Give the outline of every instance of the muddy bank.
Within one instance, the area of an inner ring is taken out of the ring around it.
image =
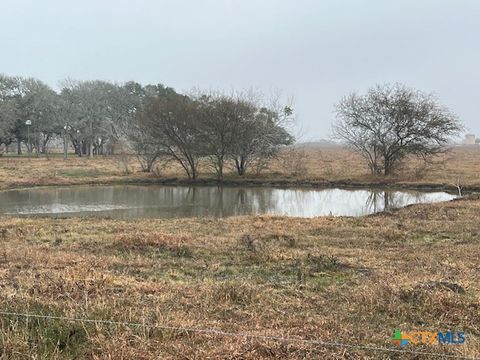
[[[404,190],[427,191],[443,191],[451,193],[458,194],[458,190],[456,186],[452,185],[433,183],[417,183],[395,182],[395,180],[362,181],[348,180],[341,180],[331,181],[325,180],[291,179],[251,178],[226,178],[222,179],[212,178],[200,178],[195,180],[184,178],[172,177],[166,178],[146,177],[142,178],[136,177],[129,177],[125,178],[113,178],[103,179],[99,178],[91,179],[78,179],[74,181],[63,181],[63,179],[42,179],[43,181],[15,183],[8,184],[0,190],[19,189],[25,188],[59,186],[92,185],[147,185],[196,186],[263,187],[286,188],[304,188],[327,189],[331,188],[352,189]],[[480,186],[464,186],[462,189],[462,194],[480,193]]]
[[[354,189],[361,189],[398,190],[438,191],[444,191],[452,193],[458,193],[458,189],[452,185],[429,183],[420,183],[416,184],[412,183],[384,182],[362,182],[346,180],[341,181],[311,180],[297,180],[281,179],[277,180],[267,179],[254,179],[250,178],[242,179],[227,179],[203,178],[194,180],[178,178],[160,178],[156,179],[143,179],[140,181],[132,181],[128,180],[119,182],[125,184],[147,184],[174,185],[219,186],[266,187],[289,188],[309,188],[326,189],[331,188]],[[461,188],[463,193],[469,193],[480,192],[480,187],[474,186],[466,187]]]

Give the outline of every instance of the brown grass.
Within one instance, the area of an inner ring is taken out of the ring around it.
[[[341,147],[307,148],[303,157],[285,160],[283,154],[279,160],[274,161],[259,175],[249,174],[245,180],[254,179],[258,181],[291,181],[306,180],[310,181],[364,184],[393,184],[407,186],[423,185],[440,186],[450,186],[460,184],[465,187],[480,189],[480,180],[477,173],[480,168],[480,146],[453,147],[450,152],[436,159],[429,165],[414,159],[406,161],[396,175],[389,178],[375,178],[369,175],[365,162],[355,153]],[[129,172],[125,172],[125,165],[120,156],[100,157],[94,159],[73,157],[65,161],[60,157],[42,158],[9,157],[4,155],[0,160],[0,189],[30,186],[48,185],[99,184],[130,182],[155,182],[162,179],[176,177],[184,179],[185,175],[177,165],[171,163],[157,175],[142,172],[135,158],[131,157],[127,160]],[[209,166],[202,163],[200,178],[213,178],[214,176]],[[227,169],[226,179],[241,181],[231,168]],[[290,164],[296,164],[302,162],[302,171],[294,172]]]
[[[364,183],[380,183],[378,182],[413,184],[433,184],[450,185],[459,182],[465,186],[480,187],[480,180],[477,175],[480,168],[480,146],[460,146],[451,148],[446,154],[439,156],[428,163],[412,158],[405,161],[395,175],[386,179],[372,177],[369,173],[365,161],[358,155],[353,152],[339,146],[337,147],[306,148],[304,160],[306,170],[303,175],[304,178],[311,179],[334,181],[350,181]],[[277,161],[270,166],[270,171],[274,171],[283,176],[289,176],[287,169],[282,169]]]
[[[311,219],[254,216],[213,219],[208,218],[140,220],[124,221],[104,219],[34,219],[0,218],[0,310],[189,327],[211,328],[232,332],[311,339],[394,348],[389,339],[395,329],[435,331],[451,329],[465,331],[467,339],[466,345],[434,346],[415,346],[414,350],[472,356],[480,354],[480,296],[478,262],[480,231],[480,199],[470,199],[446,203],[412,206],[396,212],[361,218],[322,217]],[[0,316],[0,357],[16,359],[38,358],[139,359],[164,358],[213,358],[248,359],[271,358],[400,359],[408,356],[362,350],[330,348],[314,345],[206,335],[131,326],[72,323],[68,321],[28,319]],[[245,242],[245,234],[250,235],[250,245]]]
[[[231,332],[310,339],[394,348],[389,340],[394,330],[460,330],[466,333],[467,343],[460,346],[415,346],[413,350],[472,356],[480,354],[480,273],[478,267],[480,231],[480,199],[472,197],[462,201],[409,207],[396,212],[360,218],[321,217],[312,219],[253,216],[213,219],[209,218],[138,220],[84,219],[0,218],[0,310],[187,327],[211,328]],[[304,343],[217,336],[139,327],[0,316],[0,359],[56,358],[119,359],[185,358],[246,359],[271,358],[392,359],[429,357],[317,346]],[[307,149],[304,158],[304,171],[294,173],[289,165],[296,161],[275,162],[259,177],[250,177],[270,182],[276,180],[303,180],[355,183],[426,184],[446,185],[457,183],[473,188],[479,188],[480,151],[478,147],[459,147],[429,167],[410,159],[396,176],[388,179],[376,179],[367,174],[365,164],[354,154],[342,148]],[[129,160],[129,173],[124,173],[124,164],[116,157],[103,158],[35,159],[0,157],[0,189],[44,185],[157,181],[156,175],[142,173],[133,158]],[[164,170],[162,177],[184,177],[177,167]],[[204,164],[201,177],[212,177]]]

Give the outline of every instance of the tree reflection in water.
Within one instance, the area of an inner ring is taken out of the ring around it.
[[[104,216],[120,218],[214,216],[218,217],[254,214],[270,214],[284,216],[308,217],[329,215],[340,216],[359,216],[419,203],[452,200],[455,196],[445,193],[398,192],[371,190],[317,189],[284,189],[260,187],[252,188],[201,186],[126,186],[73,187],[15,190],[0,192],[0,214],[62,216]]]
[[[405,206],[409,204],[430,202],[426,197],[426,193],[414,192],[405,193],[403,192],[381,191],[371,191],[365,203],[365,212],[370,213],[376,213],[400,208]]]

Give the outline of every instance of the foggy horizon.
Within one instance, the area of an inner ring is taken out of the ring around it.
[[[267,0],[260,3],[212,0],[200,2],[187,1],[175,2],[140,0],[136,2],[106,0],[100,3],[90,0],[68,4],[59,0],[50,0],[40,2],[6,0],[0,14],[0,27],[4,36],[0,73],[38,78],[58,90],[58,82],[66,78],[81,80],[105,80],[115,82],[137,81],[143,84],[163,84],[185,93],[195,87],[228,91],[253,88],[267,94],[280,90],[285,98],[293,98],[299,126],[302,130],[302,142],[329,138],[335,104],[344,96],[354,91],[362,93],[376,84],[399,83],[436,95],[466,126],[466,131],[480,136],[479,108],[475,86],[479,81],[480,47],[475,35],[480,34],[480,3],[473,1],[405,1],[393,3],[378,0],[358,1],[281,1]]]

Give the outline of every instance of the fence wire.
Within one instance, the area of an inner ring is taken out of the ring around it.
[[[464,357],[464,356],[421,351],[414,351],[367,345],[351,344],[313,339],[298,338],[269,335],[260,335],[244,332],[231,332],[215,329],[207,328],[185,327],[173,326],[158,324],[137,323],[102,319],[89,319],[59,316],[0,311],[0,315],[21,318],[32,318],[50,320],[54,320],[83,323],[89,323],[132,327],[153,328],[164,330],[188,333],[204,334],[222,337],[229,337],[244,338],[268,341],[266,340],[288,343],[300,343],[314,345],[326,348],[340,348],[354,350],[360,350],[376,352],[391,353],[427,356],[442,358],[473,360],[480,360],[480,358]]]

